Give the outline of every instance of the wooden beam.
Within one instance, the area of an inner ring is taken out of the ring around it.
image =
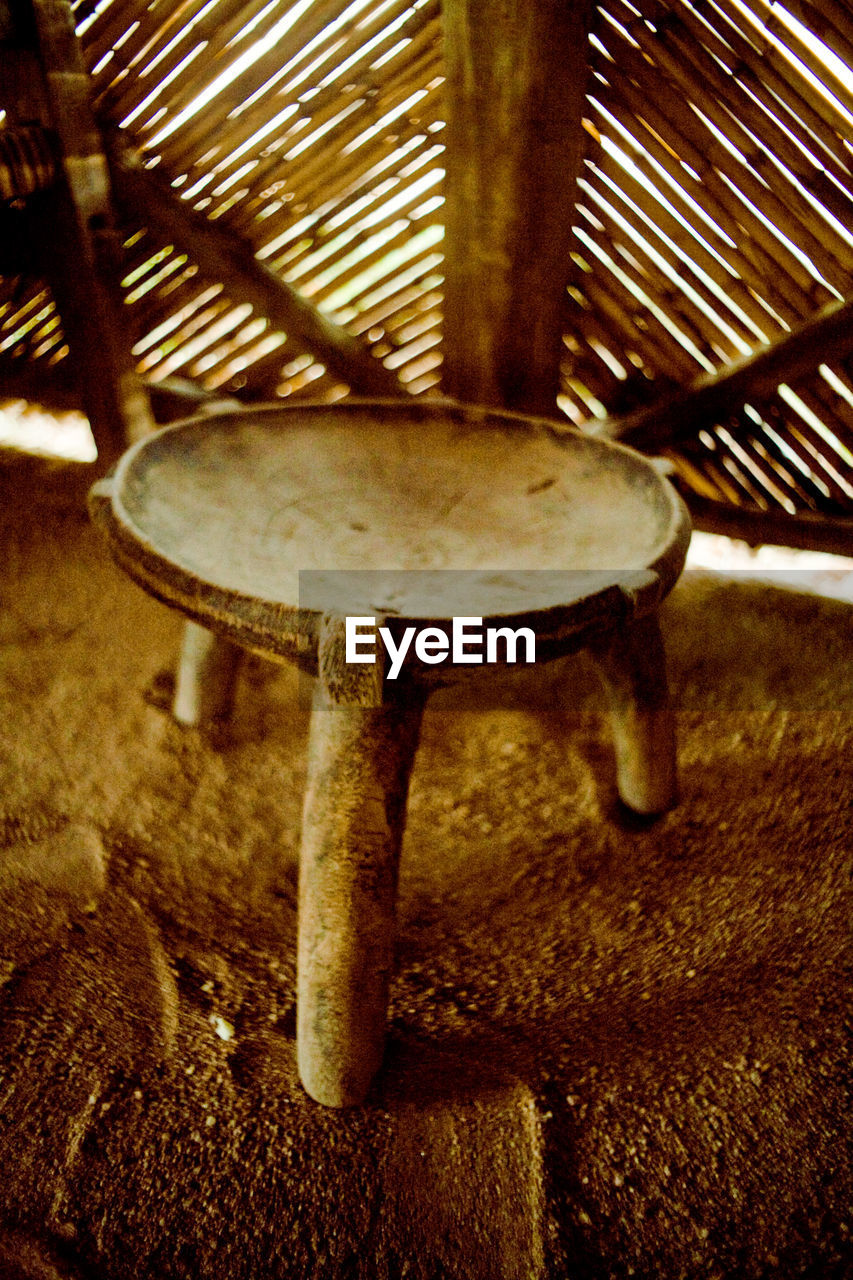
[[[128,443],[154,427],[146,396],[136,374],[118,294],[120,246],[113,231],[109,179],[102,141],[91,108],[89,78],[84,65],[68,0],[32,0],[32,10],[50,125],[57,137],[64,181],[49,190],[36,193],[31,202],[34,231],[61,317],[101,462],[110,464]]]
[[[708,425],[725,420],[752,400],[759,403],[772,397],[781,383],[794,381],[813,372],[818,366],[847,356],[853,349],[853,299],[831,304],[797,329],[712,377],[702,379],[685,388],[674,391],[649,406],[621,418],[608,419],[590,428],[592,434],[618,440],[644,451],[655,451],[695,435]]]
[[[82,406],[80,390],[74,378],[73,359],[66,358],[49,365],[47,360],[0,358],[0,398],[28,400],[54,411],[80,410]],[[193,416],[214,405],[239,407],[240,401],[206,389],[201,384],[179,377],[168,377],[157,382],[143,381],[155,421],[158,425]]]
[[[576,179],[582,155],[582,113],[588,73],[587,36],[593,0],[444,0],[447,139],[444,354],[444,389],[457,398],[556,416],[565,292],[570,277]]]
[[[246,303],[285,333],[297,336],[357,393],[382,396],[399,396],[405,394],[399,380],[371,355],[363,343],[331,320],[254,256],[251,245],[187,207],[166,183],[123,156],[113,163],[114,192],[129,224],[146,224],[187,252],[205,275],[223,283],[234,302]]]
[[[783,510],[761,511],[734,506],[689,493],[681,489],[696,529],[746,541],[751,546],[772,544],[853,557],[853,519],[829,517],[812,512],[803,512],[793,515]]]

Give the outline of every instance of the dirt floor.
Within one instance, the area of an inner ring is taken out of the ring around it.
[[[445,697],[428,710],[413,782],[401,877],[399,957],[386,1066],[366,1107],[341,1113],[320,1108],[301,1091],[294,1068],[294,894],[308,713],[290,671],[251,660],[228,737],[179,728],[164,711],[181,622],[113,569],[84,512],[87,467],[0,454],[0,1276],[113,1280],[344,1280],[487,1280],[853,1276],[849,1019],[853,605],[708,575],[683,579],[664,611],[680,731],[681,805],[656,823],[620,812],[600,694],[582,658],[560,663],[513,687],[501,708],[474,710]]]

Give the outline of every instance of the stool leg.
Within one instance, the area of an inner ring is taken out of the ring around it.
[[[303,817],[300,871],[297,1003],[297,1052],[300,1075],[307,1092],[318,1102],[334,1107],[363,1102],[383,1056],[388,986],[393,964],[397,875],[410,773],[419,734],[422,705],[371,707],[329,704],[321,687],[312,712],[307,783]]]
[[[629,624],[593,651],[609,697],[617,768],[617,785],[622,802],[638,813],[648,815],[662,813],[676,802],[676,767],[675,718],[670,704],[663,645],[656,613],[650,614]]]
[[[214,720],[227,721],[232,713],[238,673],[244,652],[241,648],[196,623],[189,621],[184,626],[172,711],[176,720],[185,725],[197,725]]]

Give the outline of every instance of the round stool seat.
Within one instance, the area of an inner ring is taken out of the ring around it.
[[[272,407],[191,419],[145,439],[125,453],[112,477],[97,486],[93,508],[124,568],[145,587],[196,619],[245,645],[316,668],[316,615],[331,612],[425,622],[465,614],[490,619],[536,615],[542,641],[599,620],[653,609],[682,570],[690,526],[683,504],[649,460],[623,447],[527,418],[439,401],[411,401]]]

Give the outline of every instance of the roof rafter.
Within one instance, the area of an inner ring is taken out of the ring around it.
[[[830,304],[814,317],[787,334],[713,376],[700,379],[688,387],[679,389],[626,417],[607,419],[593,428],[593,433],[617,440],[643,450],[657,450],[694,435],[710,424],[726,419],[751,400],[763,401],[772,397],[780,385],[811,373],[821,365],[847,356],[853,349],[853,303],[852,299]]]
[[[196,213],[182,203],[169,186],[125,157],[112,165],[115,197],[128,218],[152,225],[160,233],[177,242],[206,274],[225,283],[234,301],[246,303],[285,332],[296,334],[356,392],[383,396],[404,394],[397,378],[370,354],[362,342],[322,314],[314,305],[256,258],[250,246],[229,230]]]

